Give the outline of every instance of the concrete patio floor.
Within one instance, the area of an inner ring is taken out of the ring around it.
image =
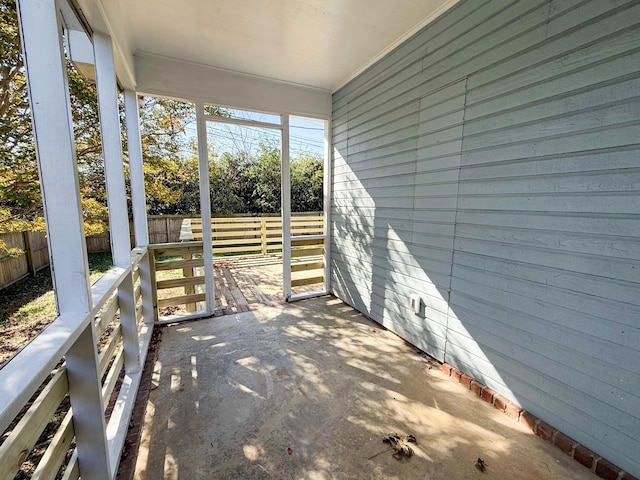
[[[173,326],[164,328],[153,378],[154,385],[149,397],[135,471],[136,479],[481,479],[586,479],[598,477],[558,450],[442,374],[438,364],[337,299],[330,296]],[[416,436],[413,458],[397,461],[390,451],[369,459],[386,447],[381,438],[393,432]],[[489,465],[484,473],[473,465],[480,456]]]

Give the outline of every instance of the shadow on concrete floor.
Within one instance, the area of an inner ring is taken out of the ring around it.
[[[332,296],[316,299],[164,328],[154,373],[155,388],[150,393],[134,478],[141,479],[485,479],[575,479],[596,478],[592,473],[442,374],[437,363]],[[381,437],[393,432],[417,436],[412,459],[397,461],[390,452],[368,459],[385,448]],[[489,467],[482,473],[474,465],[481,456]]]

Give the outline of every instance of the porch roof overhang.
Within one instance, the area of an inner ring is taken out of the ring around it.
[[[187,2],[148,0],[127,1],[73,0],[91,30],[111,35],[113,41],[118,80],[122,86],[142,93],[204,101],[229,106],[329,118],[331,94],[406,39],[456,4],[460,0],[398,0],[393,2],[362,0],[243,0],[231,2],[220,0],[194,0]]]

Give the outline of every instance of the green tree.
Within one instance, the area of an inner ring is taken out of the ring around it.
[[[188,129],[195,124],[195,106],[190,103],[176,100],[151,97],[144,97],[140,110],[141,135],[143,151],[143,168],[145,176],[145,187],[148,213],[153,215],[166,214],[181,214],[196,215],[200,212],[197,149],[194,139]],[[206,106],[205,110],[207,114],[228,117],[229,113],[224,110],[213,106]],[[210,169],[214,171],[214,164],[210,161]],[[211,151],[210,156],[216,156]]]
[[[323,210],[323,160],[310,154],[299,154],[291,161],[291,212],[319,212]]]
[[[44,222],[40,186],[33,137],[26,78],[21,49],[15,0],[0,0],[0,218],[0,231],[44,230]],[[95,88],[87,83],[72,65],[68,63],[69,90],[72,107],[81,192],[85,216],[85,229],[87,233],[97,233],[107,229],[105,186],[100,188],[96,178],[104,179],[97,112],[97,99]]]
[[[249,179],[253,186],[252,192],[248,206],[251,213],[276,213],[280,212],[281,187],[281,165],[280,152],[278,148],[261,142],[259,149],[258,155],[251,163],[248,174]]]
[[[39,186],[33,141],[27,91],[27,85],[23,66],[15,0],[0,0],[0,219],[3,230],[24,230],[38,217],[41,210],[41,203]]]
[[[192,104],[168,99],[160,99],[153,97],[144,97],[140,110],[140,127],[144,162],[143,167],[145,178],[145,189],[149,214],[173,214],[182,211],[186,213],[195,213],[191,204],[186,199],[180,200],[185,193],[189,198],[193,196],[193,188],[197,188],[197,161],[189,163],[185,160],[193,156],[193,151],[186,134],[187,125],[195,120],[195,109]],[[194,171],[196,180],[194,186],[193,179]]]
[[[241,152],[235,155],[225,152],[218,158],[214,155],[211,160],[210,168],[211,209],[213,215],[221,215],[225,216],[234,214],[247,212],[247,199],[252,189],[248,172],[250,160],[245,152]]]

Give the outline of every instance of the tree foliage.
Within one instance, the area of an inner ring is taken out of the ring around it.
[[[0,160],[0,221],[5,231],[21,230],[29,226],[30,221],[37,217],[39,207],[34,202],[34,198],[39,198],[39,188],[36,163],[30,160],[35,156],[33,143],[26,82],[23,66],[15,2],[11,0],[0,0]]]
[[[236,214],[276,214],[280,212],[281,204],[281,160],[279,148],[262,142],[254,156],[242,151],[235,154],[225,152],[220,155],[211,152],[209,159],[209,181],[211,200],[211,211],[213,216],[226,216]],[[300,212],[323,211],[323,160],[310,154],[299,154],[291,160],[291,204],[292,212]],[[197,159],[193,157],[174,161],[174,165],[179,167],[182,180],[181,188],[172,190],[176,196],[170,203],[158,200],[149,210],[149,214],[179,214],[198,215],[200,211]]]
[[[0,232],[44,229],[43,209],[31,121],[26,78],[21,49],[15,0],[0,0]],[[200,214],[197,152],[193,138],[195,111],[193,104],[174,100],[145,97],[140,108],[140,121],[143,150],[145,183],[148,213],[153,214]],[[213,215],[230,215],[236,213],[276,213],[280,211],[280,149],[264,139],[253,153],[243,151],[234,154],[210,152],[209,164],[210,170],[211,207]],[[71,62],[67,62],[68,83],[73,122],[79,183],[84,219],[85,234],[101,233],[108,228],[108,210],[96,88],[77,71]],[[322,161],[310,155],[299,155],[291,160],[292,211],[318,211],[322,209]],[[208,106],[207,113],[211,115],[230,116],[224,109]],[[126,136],[123,130],[122,134],[126,165]],[[121,115],[124,123],[124,113],[121,101]]]
[[[299,154],[292,160],[291,167],[291,212],[299,212],[322,211],[323,207],[323,161],[318,157],[308,154]]]

